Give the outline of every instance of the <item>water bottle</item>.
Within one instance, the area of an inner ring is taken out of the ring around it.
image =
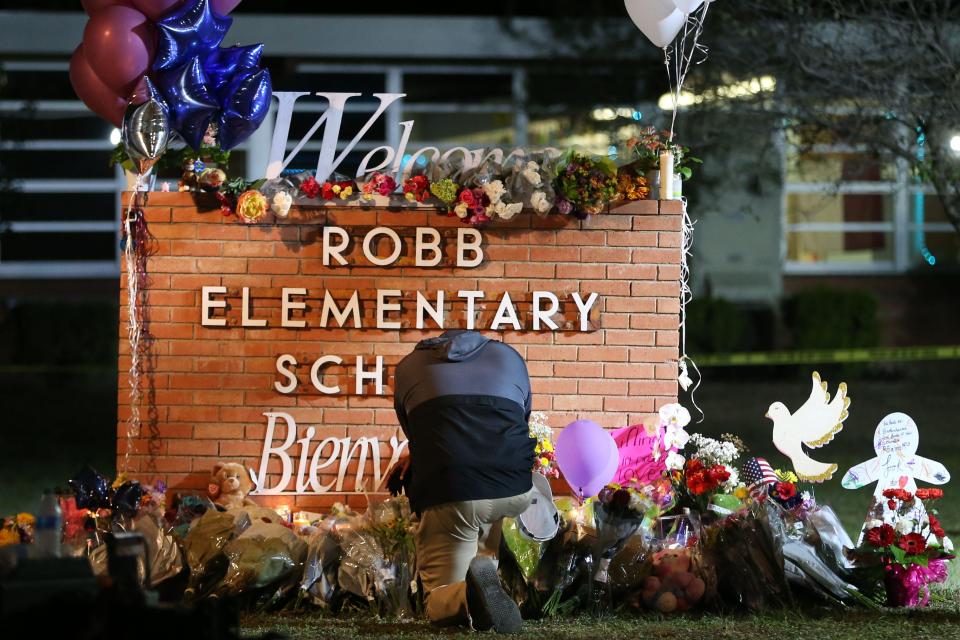
[[[43,493],[40,503],[40,507],[36,515],[34,549],[35,557],[42,558],[61,557],[62,512],[59,503],[59,497],[55,492],[48,490]]]

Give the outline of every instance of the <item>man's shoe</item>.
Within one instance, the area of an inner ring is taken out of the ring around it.
[[[499,633],[517,633],[521,630],[522,620],[518,606],[501,586],[495,563],[488,557],[478,556],[471,561],[466,578],[466,594],[468,611],[474,628],[479,631],[492,629]]]

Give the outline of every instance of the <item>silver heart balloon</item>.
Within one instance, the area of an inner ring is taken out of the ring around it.
[[[139,173],[144,174],[154,165],[166,149],[170,135],[170,124],[166,105],[148,77],[144,79],[144,94],[134,96],[124,114],[121,133],[121,139],[128,156],[135,164]]]

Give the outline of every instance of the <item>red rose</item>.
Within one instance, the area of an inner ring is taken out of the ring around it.
[[[883,524],[882,526],[873,528],[867,531],[866,537],[869,544],[875,547],[886,547],[890,545],[894,542],[895,532],[892,526],[888,524]]]
[[[935,515],[931,514],[928,514],[930,531],[938,538],[943,538],[947,535],[944,529],[943,529]]]
[[[301,183],[299,188],[301,192],[305,196],[312,199],[317,197],[321,190],[320,185],[313,176],[309,177]]]
[[[936,488],[921,488],[916,490],[916,497],[922,500],[934,500],[942,498],[944,494],[943,490]]]
[[[701,461],[697,459],[689,459],[686,464],[686,473],[694,473],[703,469],[704,467]]]
[[[926,542],[924,536],[918,533],[911,533],[901,537],[901,539],[897,542],[897,546],[912,555],[921,554],[926,550]]]
[[[897,505],[896,501],[891,499],[892,500],[888,500],[887,505],[890,510],[896,510],[897,506]]]
[[[727,481],[730,477],[730,472],[722,465],[716,465],[709,470],[709,475],[711,480],[718,485]]]
[[[779,499],[785,501],[794,498],[797,494],[796,485],[790,482],[776,482],[774,489]]]
[[[883,496],[886,498],[899,500],[903,502],[910,502],[913,498],[913,494],[901,488],[895,488],[893,489],[888,489],[883,492]]]

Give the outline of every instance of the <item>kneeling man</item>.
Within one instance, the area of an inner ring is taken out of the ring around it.
[[[437,625],[471,624],[475,629],[509,633],[521,630],[519,609],[500,584],[495,560],[500,543],[502,518],[519,516],[530,505],[535,441],[529,437],[528,426],[532,396],[525,360],[511,347],[472,331],[455,330],[419,343],[398,365],[395,375],[395,411],[409,441],[409,458],[400,462],[396,473],[403,477],[412,508],[421,515],[416,543],[419,572],[425,593],[428,618]]]

